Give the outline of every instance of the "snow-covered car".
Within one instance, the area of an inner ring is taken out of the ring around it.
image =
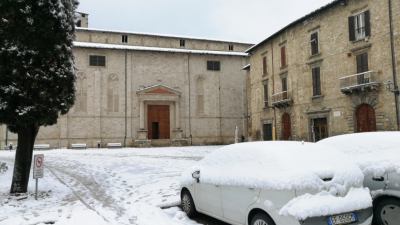
[[[350,156],[360,167],[364,173],[365,177],[364,186],[369,188],[372,191],[374,211],[374,219],[376,224],[381,225],[400,225],[400,132],[372,132],[370,133],[349,134],[332,137],[318,142],[327,145],[333,146]]]
[[[368,188],[362,186],[364,177],[358,166],[348,160],[346,156],[333,149],[312,143],[292,142],[254,142],[237,144],[224,147],[208,155],[196,165],[182,174],[181,205],[183,210],[189,217],[193,217],[199,212],[234,225],[328,225],[347,224],[370,225],[372,220],[372,199]]]

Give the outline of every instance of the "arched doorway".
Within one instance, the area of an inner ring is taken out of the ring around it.
[[[291,122],[290,115],[288,113],[284,113],[282,116],[282,124],[281,122],[282,128],[282,132],[281,139],[284,140],[289,140],[291,136]]]
[[[356,132],[371,132],[376,131],[376,120],[375,111],[372,106],[371,106],[367,104],[361,104],[357,109],[355,114],[356,118]]]

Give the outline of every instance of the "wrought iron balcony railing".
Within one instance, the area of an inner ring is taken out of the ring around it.
[[[292,101],[292,97],[290,92],[289,91],[285,91],[283,92],[277,93],[272,95],[272,105],[276,107],[283,107],[291,105]]]
[[[340,78],[340,88],[342,92],[346,94],[350,94],[354,92],[367,91],[376,89],[379,85],[379,81],[378,83],[377,78],[376,72],[372,71],[368,71],[361,73],[348,76],[347,76]]]

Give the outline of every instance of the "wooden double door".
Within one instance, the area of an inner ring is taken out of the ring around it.
[[[148,124],[148,139],[150,140],[163,139],[170,139],[170,106],[168,105],[148,105],[148,111],[147,116]]]
[[[372,132],[377,130],[376,125],[376,118],[375,111],[373,107],[367,104],[361,104],[357,109],[355,114],[356,118],[356,132]]]

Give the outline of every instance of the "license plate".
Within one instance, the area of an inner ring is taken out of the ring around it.
[[[353,223],[358,221],[358,219],[356,213],[346,213],[348,214],[344,214],[332,216],[331,215],[328,219],[328,224],[331,225],[343,225]]]

